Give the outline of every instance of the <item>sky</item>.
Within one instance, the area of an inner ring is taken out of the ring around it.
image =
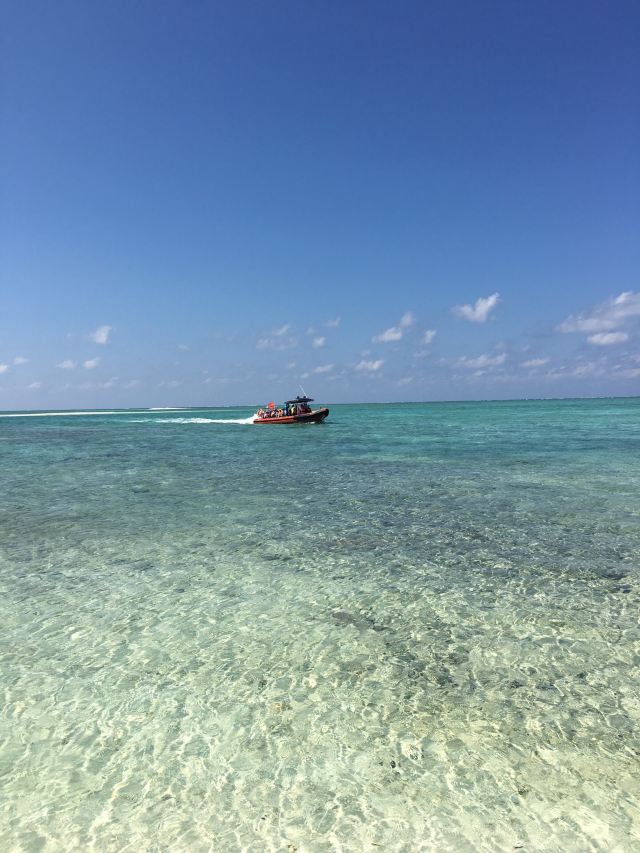
[[[251,404],[287,398],[302,387],[320,402],[346,402],[619,395],[640,394],[640,5],[636,2],[525,2],[297,0],[216,2],[4,0],[0,7],[0,410]]]

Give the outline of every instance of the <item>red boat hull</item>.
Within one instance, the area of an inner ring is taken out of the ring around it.
[[[279,424],[293,424],[316,423],[321,423],[329,415],[329,408],[322,408],[324,409],[315,410],[307,414],[280,417],[264,418],[257,418],[253,420],[254,424],[268,424],[272,425]]]

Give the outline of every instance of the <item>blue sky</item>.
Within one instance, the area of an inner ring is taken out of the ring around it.
[[[247,404],[290,395],[301,384],[318,399],[332,402],[635,394],[640,391],[640,51],[640,8],[636,2],[277,2],[21,2],[5,2],[0,13],[2,68],[0,323],[0,408]]]

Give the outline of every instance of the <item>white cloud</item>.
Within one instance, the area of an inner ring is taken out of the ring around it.
[[[98,344],[104,345],[108,343],[109,336],[111,331],[113,327],[109,325],[101,325],[96,330],[89,334],[89,338],[94,342]]]
[[[314,338],[312,344],[313,348],[321,348],[325,345],[326,339],[324,336],[319,336]]]
[[[126,389],[130,389],[138,386],[141,384],[139,379],[131,379],[124,384],[124,388]]]
[[[100,360],[99,358],[92,358],[94,359],[90,359],[83,362],[83,367],[86,369],[94,369],[99,364]]]
[[[337,328],[340,324],[341,320],[341,316],[337,316],[337,317],[331,320],[328,320],[326,324],[329,328]]]
[[[630,338],[627,332],[600,332],[590,335],[587,339],[590,344],[601,346],[608,346],[626,342]]]
[[[371,339],[374,341],[372,342],[385,343],[401,340],[403,336],[403,330],[399,327],[391,327]]]
[[[36,390],[42,387],[42,383],[38,381],[35,381],[31,383],[26,387],[30,390]]]
[[[548,357],[544,358],[535,358],[531,359],[521,362],[520,366],[526,368],[534,368],[542,366],[548,363],[550,359]]]
[[[555,329],[563,333],[578,332],[594,333],[612,331],[632,318],[640,316],[640,293],[635,293],[631,291],[626,291],[596,306],[589,311],[576,315],[571,315]]]
[[[184,344],[179,344],[178,347],[179,350],[184,351],[189,351],[190,349],[190,347],[188,345]]]
[[[284,335],[288,332],[291,327],[290,324],[284,324],[284,325],[273,331],[272,334],[275,337],[280,337]]]
[[[398,387],[402,387],[407,385],[413,382],[413,377],[409,376],[411,377],[406,377],[402,378],[397,381],[397,385]]]
[[[402,340],[404,332],[403,330],[408,328],[416,322],[413,314],[408,310],[400,319],[397,326],[393,326],[387,329],[378,335],[372,338],[373,342],[380,343],[387,343]]]
[[[77,366],[76,362],[70,359],[67,359],[57,364],[57,367],[63,369],[68,370],[73,369]]]
[[[6,373],[9,369],[9,365],[5,363],[0,363],[0,374]]]
[[[423,344],[430,345],[433,341],[438,331],[433,329],[429,329],[425,331],[423,338]]]
[[[507,357],[505,352],[495,356],[491,356],[484,354],[474,358],[469,358],[465,356],[461,357],[457,362],[462,366],[471,369],[481,369],[483,368],[499,366],[505,363]]]
[[[313,369],[312,372],[314,374],[322,374],[330,372],[334,367],[334,363],[319,366]]]
[[[497,305],[501,300],[499,292],[496,292],[487,297],[481,297],[477,299],[473,305],[469,304],[454,306],[453,311],[456,315],[471,322],[480,323],[484,323],[488,318],[490,313]]]
[[[25,357],[21,356],[16,356],[13,360],[13,364],[17,366],[22,365],[28,363],[29,359]]]
[[[376,372],[380,369],[384,362],[383,358],[373,361],[362,360],[356,365],[355,369],[359,371],[372,372]]]

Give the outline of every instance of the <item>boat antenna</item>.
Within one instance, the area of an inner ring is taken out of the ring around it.
[[[307,397],[306,393],[304,389],[300,383],[299,386],[301,390],[304,397]]]

